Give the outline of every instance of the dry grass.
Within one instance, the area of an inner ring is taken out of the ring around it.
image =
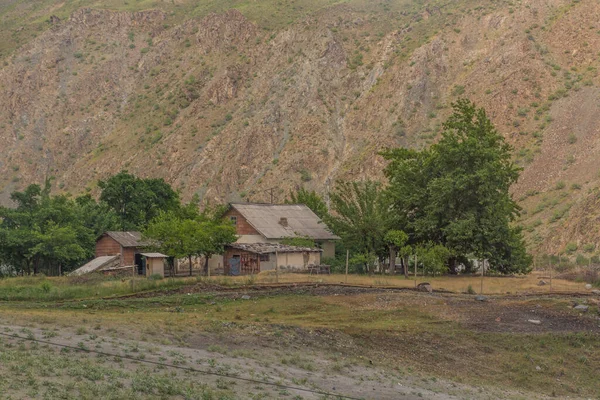
[[[470,285],[476,293],[480,292],[482,279],[478,276],[447,276],[437,277],[417,276],[416,283],[413,277],[407,279],[402,276],[378,275],[350,275],[346,277],[340,274],[324,275],[280,274],[278,283],[345,283],[353,285],[403,287],[401,288],[414,288],[418,283],[429,282],[435,290],[444,290],[459,293],[465,293]],[[525,276],[511,277],[483,277],[483,294],[494,294],[543,293],[554,291],[581,292],[585,290],[585,283],[553,278],[551,288],[549,274],[542,272],[536,272]],[[277,282],[275,274],[269,271],[253,276],[227,277],[212,277],[203,279],[224,285],[247,284],[268,284]],[[544,280],[548,285],[539,286],[540,280]]]

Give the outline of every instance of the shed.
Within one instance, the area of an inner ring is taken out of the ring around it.
[[[126,231],[122,232],[114,231],[109,231],[104,233],[98,238],[96,242],[95,257],[120,255],[120,266],[131,266],[139,263],[140,260],[139,255],[143,248],[150,244],[142,239],[142,233],[135,231]]]
[[[310,265],[320,265],[322,249],[315,248],[285,245],[277,243],[235,243],[226,246],[223,258],[224,271],[226,275],[240,275],[255,274],[263,271],[274,270],[277,264],[280,270],[285,271],[307,271]]]
[[[165,261],[169,256],[159,253],[139,253],[142,257],[142,265],[138,266],[138,274],[147,276],[148,277],[152,275],[159,275],[164,278],[165,274]]]

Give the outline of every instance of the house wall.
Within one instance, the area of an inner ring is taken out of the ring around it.
[[[109,236],[103,236],[96,242],[95,253],[95,257],[118,255],[122,254],[121,253],[121,247],[119,243]]]
[[[265,237],[259,234],[258,235],[250,234],[248,235],[239,235],[238,239],[237,239],[236,243],[271,243],[276,242],[278,241],[266,239]]]
[[[158,274],[163,277],[164,277],[164,265],[165,263],[164,258],[147,258],[146,267],[146,276],[148,277],[154,274]]]
[[[227,248],[224,253],[223,256],[224,274],[228,276],[230,272],[229,267],[229,259],[233,257],[235,255],[240,255],[240,258],[242,255],[246,255],[250,258],[253,258],[257,256],[256,254],[249,252],[237,249]],[[261,269],[261,266],[259,263],[259,273]]]
[[[102,236],[96,243],[95,257],[107,256],[112,255],[121,255],[120,266],[129,266],[135,264],[135,253],[138,252],[138,249],[133,247],[123,248],[121,246],[118,242],[109,236]]]
[[[235,226],[236,228],[236,233],[239,235],[257,235],[262,237],[262,235],[248,223],[245,217],[235,209],[231,208],[225,213],[224,217],[228,220],[233,216],[237,217],[237,222]]]
[[[309,264],[318,265],[321,263],[321,252],[294,252],[292,253],[282,253],[278,254],[277,263],[280,270],[285,271],[299,271],[306,270]]]
[[[123,248],[122,253],[122,265],[125,266],[134,265],[135,263],[135,255],[138,250],[136,249],[138,248]]]

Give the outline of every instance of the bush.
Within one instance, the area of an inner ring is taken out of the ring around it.
[[[578,248],[577,244],[573,242],[571,242],[566,245],[565,250],[567,253],[571,253],[575,252]]]
[[[588,265],[590,260],[581,254],[578,254],[576,258],[576,264],[580,266],[587,265]]]
[[[50,283],[48,282],[43,282],[40,287],[44,293],[48,293],[50,292],[52,287]]]
[[[583,251],[589,253],[593,252],[594,251],[596,246],[592,243],[588,243],[588,244],[583,245]]]
[[[473,295],[477,293],[475,291],[472,286],[473,285],[468,285],[466,293],[469,294]]]

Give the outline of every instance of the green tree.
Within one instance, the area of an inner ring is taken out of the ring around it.
[[[162,212],[153,220],[152,220],[143,233],[144,237],[149,238],[153,244],[151,247],[169,256],[176,258],[187,258],[190,266],[189,274],[192,275],[192,257],[198,254],[203,245],[204,236],[203,236],[201,224],[198,219],[182,218],[173,211]]]
[[[384,240],[389,248],[389,271],[391,272],[395,267],[395,261],[397,256],[399,252],[404,253],[408,242],[409,238],[408,234],[401,230],[392,229],[385,234]],[[404,266],[404,273],[407,277],[407,269],[405,264]],[[403,258],[404,254],[401,254]]]
[[[328,212],[327,207],[323,199],[319,194],[314,191],[310,191],[304,188],[305,187],[301,187],[295,192],[290,192],[290,198],[285,201],[286,204],[304,204],[314,212],[318,217],[322,219],[326,216]]]
[[[527,271],[531,261],[526,252],[520,230],[512,225],[520,210],[510,196],[509,189],[519,176],[519,169],[511,160],[511,148],[498,133],[482,108],[477,108],[468,100],[462,99],[453,104],[454,112],[443,125],[443,130],[441,141],[422,151],[395,149],[384,153],[385,158],[390,161],[385,171],[389,181],[388,193],[392,200],[395,213],[406,217],[406,226],[417,242],[440,244],[448,249],[457,257],[473,256],[479,259],[488,259],[493,268],[503,271]]]
[[[64,196],[50,196],[51,187],[49,180],[43,189],[38,185],[31,185],[22,192],[13,192],[11,198],[17,205],[13,208],[0,208],[0,262],[11,267],[16,273],[35,273],[44,272],[48,274],[59,274],[72,269],[93,256],[94,245],[96,234],[90,227],[86,226],[84,213],[78,203]]]
[[[176,211],[162,212],[148,226],[144,231],[144,236],[152,240],[155,249],[175,258],[187,258],[190,266],[190,277],[192,273],[192,256],[201,256],[205,258],[204,272],[208,274],[208,261],[213,255],[223,253],[226,245],[237,240],[235,227],[221,218],[223,208],[219,207],[212,208],[207,207],[203,213],[199,213],[196,199]]]
[[[99,181],[98,185],[102,189],[100,200],[105,203],[119,216],[122,230],[140,229],[144,227],[161,212],[174,211],[180,206],[179,195],[162,179],[142,179],[126,172],[122,171],[104,181]]]
[[[341,237],[345,247],[356,255],[362,255],[361,260],[365,260],[364,265],[366,272],[372,272],[373,263],[370,262],[374,257],[383,260],[388,252],[388,247],[384,239],[387,232],[395,225],[393,216],[390,212],[390,204],[380,184],[372,181],[362,182],[338,182],[334,191],[331,196],[332,214],[326,216],[325,221],[332,230]]]

